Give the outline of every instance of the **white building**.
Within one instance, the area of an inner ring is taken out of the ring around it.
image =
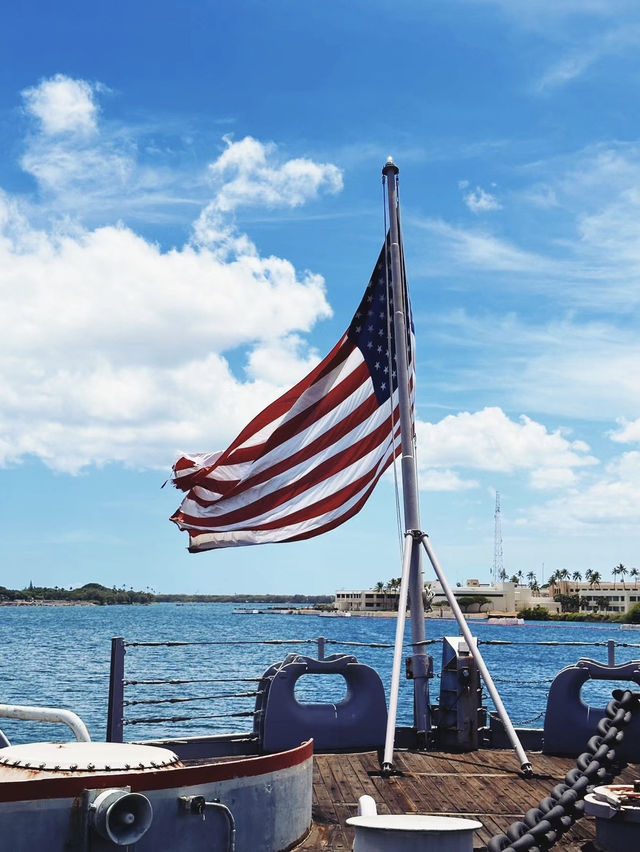
[[[548,596],[538,594],[534,595],[528,587],[508,582],[492,584],[481,584],[477,579],[469,579],[464,586],[456,586],[452,590],[456,598],[483,597],[487,599],[488,603],[471,605],[474,610],[489,613],[514,614],[519,610],[539,605],[551,612],[560,612],[560,605]],[[336,592],[335,600],[336,608],[341,611],[390,611],[397,610],[399,593],[395,591],[359,590],[344,590]],[[431,606],[435,613],[443,609],[447,611],[447,600],[438,581],[429,585],[434,594]]]
[[[636,604],[640,602],[640,587],[636,584],[631,584],[611,582],[601,582],[596,585],[585,583],[569,581],[558,581],[551,588],[552,594],[575,595],[579,596],[579,610],[585,612],[598,612],[614,614],[621,614],[625,613]]]

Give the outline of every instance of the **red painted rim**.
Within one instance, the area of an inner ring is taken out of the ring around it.
[[[36,779],[25,781],[0,781],[0,802],[13,802],[75,797],[87,789],[98,789],[110,787],[130,787],[133,792],[138,792],[179,788],[264,775],[300,765],[313,757],[313,741],[309,740],[296,748],[270,755],[256,756],[238,760],[199,764],[185,767],[168,767],[152,771],[131,771],[123,774],[119,772]]]

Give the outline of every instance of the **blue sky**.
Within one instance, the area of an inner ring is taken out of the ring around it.
[[[493,560],[495,491],[501,494],[504,561],[508,573],[597,570],[606,577],[617,563],[640,565],[640,119],[635,106],[640,86],[640,7],[630,0],[451,0],[331,3],[270,1],[53,5],[28,1],[3,9],[0,31],[0,415],[0,585],[73,585],[93,581],[169,592],[324,592],[370,585],[401,573],[392,479],[382,483],[360,516],[320,540],[188,555],[184,536],[168,520],[180,495],[164,483],[177,454],[222,449],[253,414],[311,368],[342,335],[358,303],[383,239],[380,169],[390,153],[400,167],[405,244],[418,341],[418,437],[423,524],[451,580],[489,579]]]

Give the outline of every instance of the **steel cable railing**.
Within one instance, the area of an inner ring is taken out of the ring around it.
[[[308,638],[189,641],[177,640],[157,641],[119,640],[121,657],[121,675],[115,679],[110,692],[110,718],[108,738],[121,737],[126,726],[157,725],[163,723],[195,723],[207,720],[249,718],[255,715],[255,708],[242,708],[242,703],[260,697],[260,691],[247,689],[199,693],[200,686],[221,684],[258,684],[267,666],[263,664],[255,673],[231,676],[222,669],[219,676],[193,677],[175,677],[172,672],[164,678],[149,671],[149,665],[145,663],[143,672],[124,677],[124,653],[138,649],[168,649],[252,647],[292,646],[317,650],[317,659],[324,659],[325,646],[367,649],[381,651],[392,649],[393,644],[382,642],[365,642],[318,637]],[[584,642],[533,641],[478,639],[478,644],[517,652],[525,647],[556,648],[593,647],[608,647],[610,660],[613,648],[640,648],[638,643],[606,641]],[[519,660],[517,677],[494,676],[495,682],[506,685],[504,699],[508,702],[517,696],[517,691],[510,695],[509,687],[529,686],[528,699],[534,710],[546,706],[546,693],[554,678],[544,677],[523,677],[522,664]],[[192,715],[125,718],[127,709],[164,705],[189,705],[194,711]],[[521,727],[529,725],[545,716],[543,710],[532,717],[515,723]],[[162,665],[165,669],[188,665],[186,659],[174,661],[163,660]],[[214,702],[223,702],[223,712],[202,712]],[[178,693],[154,694],[154,690],[178,689],[184,687],[189,688]],[[419,643],[426,646],[440,644],[442,636]],[[499,670],[499,662],[504,662],[503,657],[498,661],[487,660],[493,669]],[[201,657],[189,665],[201,666],[206,664]],[[537,663],[533,659],[530,665],[537,671]],[[131,695],[130,690],[135,690],[137,694]]]

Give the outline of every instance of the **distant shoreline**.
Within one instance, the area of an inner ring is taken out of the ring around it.
[[[229,603],[237,605],[254,605],[259,604],[295,606],[332,604],[334,599],[333,595],[271,594],[244,594],[222,595],[198,594],[158,594],[150,589],[145,591],[114,587],[109,588],[97,583],[90,583],[75,589],[68,589],[30,586],[21,590],[13,590],[0,586],[0,606],[31,606],[148,605],[154,603]]]
[[[93,601],[81,601],[59,600],[43,600],[21,601],[0,601],[0,607],[32,607],[53,606],[74,607],[97,606],[98,604]]]

